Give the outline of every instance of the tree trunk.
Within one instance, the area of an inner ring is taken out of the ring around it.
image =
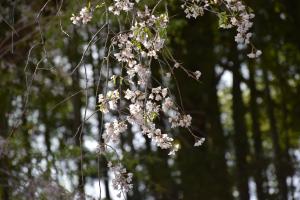
[[[9,96],[6,90],[1,88],[0,93],[0,97],[1,101],[0,106],[0,140],[4,140],[0,142],[0,146],[1,144],[0,148],[5,148],[6,146],[5,142],[7,138],[9,130],[8,129],[8,110],[10,102]],[[0,199],[7,200],[11,199],[10,198],[10,191],[11,189],[9,183],[9,178],[10,170],[9,172],[10,164],[9,159],[6,153],[4,151],[2,155],[0,153]],[[5,151],[5,149],[2,150]]]
[[[76,134],[75,141],[76,146],[80,148],[82,152],[83,144],[83,135],[81,113],[82,102],[81,101],[81,95],[75,95],[72,100],[73,108],[73,134]],[[83,174],[83,155],[81,154],[79,159],[77,162],[77,167],[78,171],[77,174],[79,179],[78,188],[80,193],[84,196],[84,192],[85,178]],[[79,77],[80,77],[79,73],[79,69],[74,72],[74,76],[72,77],[73,87],[76,88],[74,91],[78,91],[79,87]]]
[[[239,200],[249,200],[249,195],[248,176],[249,176],[247,163],[248,147],[247,135],[245,121],[245,108],[244,103],[242,97],[242,92],[240,86],[241,82],[240,65],[236,57],[232,70],[233,75],[232,98],[233,99],[232,106],[233,115],[234,129],[234,141],[236,161],[237,173],[236,172],[237,182],[237,187],[239,194]]]
[[[259,114],[257,100],[258,95],[257,92],[255,80],[255,67],[253,63],[249,63],[249,78],[250,100],[250,113],[252,122],[251,127],[252,131],[252,135],[254,143],[254,163],[253,167],[254,171],[254,177],[256,185],[256,191],[258,200],[262,200],[266,199],[267,192],[267,188],[265,188],[265,185],[267,181],[266,178],[265,169],[266,167],[264,161],[264,154],[262,144],[261,131],[259,121]]]
[[[263,70],[263,75],[265,86],[265,94],[267,110],[267,114],[270,126],[271,137],[273,145],[274,156],[275,162],[275,167],[278,184],[279,192],[279,198],[283,200],[287,200],[288,189],[287,188],[286,178],[284,166],[283,159],[282,151],[279,142],[279,137],[278,130],[276,125],[277,123],[274,112],[274,105],[273,101],[271,97],[270,90],[269,76],[267,71],[264,67]]]
[[[80,147],[80,156],[76,162],[77,164],[78,189],[84,200],[84,196],[85,192],[84,190],[85,182],[85,177],[83,173],[83,143],[84,145],[83,138],[83,131],[81,111],[82,105],[81,93],[78,94],[72,97],[73,115],[73,134],[77,134],[75,136],[75,144],[79,149]],[[76,32],[74,32],[74,36],[73,40],[75,41],[70,43],[68,49],[70,53],[69,59],[72,66],[71,70],[74,70],[77,65],[79,61],[80,56],[77,50],[78,48],[76,41],[79,41],[78,40],[78,36]],[[80,84],[80,67],[78,67],[74,72],[72,75],[72,91],[75,92],[79,91],[81,88],[79,82]]]
[[[212,155],[211,163],[212,171],[214,171],[214,180],[218,183],[223,183],[214,185],[214,190],[216,191],[214,195],[216,199],[222,198],[223,200],[228,199],[232,199],[232,185],[229,178],[228,169],[226,162],[225,156],[226,152],[226,140],[224,135],[224,131],[222,126],[220,117],[221,115],[219,102],[217,94],[217,89],[218,81],[216,75],[215,68],[210,66],[204,71],[205,76],[203,79],[205,85],[207,97],[204,102],[205,114],[206,114],[208,126],[206,131],[209,132],[208,139],[211,139],[210,152]]]

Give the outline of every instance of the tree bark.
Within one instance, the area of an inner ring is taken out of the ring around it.
[[[228,199],[232,199],[232,184],[230,181],[225,157],[226,151],[226,140],[220,118],[221,114],[218,96],[217,93],[217,88],[218,82],[216,74],[214,67],[209,66],[204,72],[205,76],[203,79],[205,85],[207,97],[204,101],[205,107],[204,105],[207,122],[207,130],[209,139],[211,139],[210,151],[213,157],[211,160],[212,171],[214,171],[214,180],[218,183],[223,183],[221,184],[216,184],[214,190],[217,192],[213,195],[215,199],[222,198],[223,200]]]
[[[72,97],[73,115],[73,124],[72,131],[73,129],[73,134],[77,134],[75,136],[75,144],[79,149],[80,147],[80,156],[76,162],[77,164],[78,189],[84,200],[85,190],[84,191],[85,182],[85,177],[83,171],[83,157],[84,159],[83,152],[83,146],[84,142],[83,139],[82,118],[81,112],[82,104],[81,93],[77,94]],[[78,48],[77,44],[78,38],[76,31],[74,32],[74,36],[73,40],[76,42],[71,42],[68,47],[69,52],[69,59],[72,66],[71,70],[74,70],[77,65],[79,61],[80,56],[77,50]],[[74,72],[72,75],[72,91],[75,92],[81,90],[80,84],[80,67],[78,67]]]
[[[249,200],[249,192],[248,179],[249,175],[248,170],[247,156],[249,151],[245,121],[245,108],[244,103],[242,97],[242,92],[240,86],[241,82],[240,65],[237,58],[236,56],[232,70],[233,77],[232,96],[233,101],[232,104],[233,117],[234,127],[234,141],[236,161],[237,173],[236,172],[237,182],[237,187],[239,194],[239,200]]]
[[[288,196],[288,190],[286,180],[285,170],[284,167],[282,150],[279,141],[279,136],[277,126],[277,122],[275,117],[274,108],[274,103],[271,97],[270,90],[269,76],[268,72],[264,67],[263,70],[263,75],[265,86],[265,95],[267,110],[267,114],[270,126],[270,130],[273,147],[274,157],[275,167],[278,184],[279,194],[278,193],[279,198],[283,200],[287,200]]]
[[[267,181],[266,179],[265,168],[266,168],[264,160],[264,150],[263,152],[261,133],[260,125],[259,121],[260,117],[258,109],[257,98],[258,96],[256,87],[255,76],[255,67],[253,63],[249,63],[249,78],[250,100],[250,113],[252,122],[251,127],[252,132],[252,136],[254,143],[254,163],[253,167],[254,171],[254,177],[256,185],[256,191],[258,200],[262,200],[266,199],[267,192],[267,188],[265,188],[265,185]]]
[[[10,191],[11,189],[9,183],[9,176],[10,170],[9,172],[10,164],[9,159],[6,153],[4,151],[3,153],[0,157],[0,199],[7,200],[11,199],[10,196]],[[8,134],[9,130],[8,129],[8,110],[10,102],[9,96],[6,90],[4,90],[6,89],[0,90],[0,97],[1,101],[0,106],[0,135],[2,140],[6,141]],[[5,143],[3,147],[0,146],[0,148],[5,148],[6,144]]]

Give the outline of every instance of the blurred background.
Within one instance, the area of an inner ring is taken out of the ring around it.
[[[194,138],[184,130],[180,129],[172,133],[180,145],[180,150],[175,157],[167,156],[168,152],[155,148],[147,138],[133,130],[122,135],[118,150],[127,169],[134,173],[133,190],[128,194],[127,199],[140,200],[227,200],[231,199],[250,200],[295,200],[300,199],[300,178],[299,174],[300,148],[300,0],[280,0],[246,1],[255,13],[253,32],[255,46],[264,53],[258,60],[247,59],[248,50],[236,46],[234,39],[235,31],[218,29],[218,20],[216,16],[207,13],[201,18],[186,20],[180,6],[180,2],[169,0],[168,5],[170,20],[168,46],[174,57],[188,69],[193,71],[200,70],[202,74],[199,83],[192,79],[179,68],[167,85],[182,102],[185,111],[193,116],[192,124],[195,134],[206,138],[206,142],[200,147],[194,148]],[[12,0],[0,0],[0,200],[19,199],[57,199],[100,198],[99,179],[100,177],[101,199],[118,199],[111,185],[111,175],[106,166],[106,159],[97,152],[97,142],[102,129],[102,114],[96,110],[96,97],[105,82],[107,70],[101,68],[105,53],[104,44],[106,35],[105,31],[96,35],[89,49],[82,58],[84,50],[92,37],[103,24],[105,16],[101,10],[97,11],[89,25],[81,27],[72,26],[69,16],[86,5],[86,1],[73,1],[51,0],[46,1]],[[154,77],[163,81],[165,71],[155,62],[152,68]],[[110,26],[111,30],[118,29],[119,25],[112,20]],[[108,72],[115,70],[113,63]],[[77,65],[83,57],[82,65]]]

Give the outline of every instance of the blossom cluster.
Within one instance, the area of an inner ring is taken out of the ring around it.
[[[253,34],[250,31],[250,30],[254,23],[250,21],[256,16],[239,0],[214,0],[210,1],[206,0],[186,0],[182,5],[187,18],[192,18],[190,17],[196,18],[203,15],[205,10],[211,11],[218,14],[219,20],[219,27],[226,29],[235,27],[237,32],[236,37],[235,35],[235,40],[238,44],[242,44],[246,46],[250,44],[250,40]],[[251,43],[252,48],[251,54],[247,54],[249,58],[255,58],[259,57],[262,53],[260,50],[256,50]],[[224,11],[217,11],[224,7]]]
[[[246,55],[250,58],[258,58],[262,53],[262,51],[260,50],[252,50],[252,52]]]
[[[180,6],[183,8],[187,18],[191,18],[192,17],[196,19],[199,16],[203,16],[204,14],[204,9],[209,6],[208,1],[207,3],[203,5],[204,2],[203,1],[195,0],[189,0],[191,1],[186,1]]]
[[[147,135],[157,146],[163,149],[170,149],[170,151],[174,152],[175,147],[173,143],[173,139],[168,134],[162,133],[162,130],[156,126],[155,121],[162,114],[168,117],[170,124],[170,128],[182,127],[187,128],[191,126],[191,122],[192,118],[190,115],[181,114],[178,108],[173,101],[168,95],[168,89],[160,86],[152,89],[150,91],[132,90],[128,88],[124,93],[124,98],[129,101],[128,109],[129,111],[124,121],[119,121],[115,119],[114,121],[105,124],[105,130],[103,136],[104,139],[107,143],[111,141],[116,142],[120,134],[126,131],[127,127],[127,123],[138,126],[143,134]],[[98,99],[99,103],[115,101],[111,97],[108,96],[109,100],[104,99],[102,94],[100,94]],[[112,94],[115,92],[110,90],[108,93]],[[106,111],[112,108],[108,107]],[[116,107],[112,107],[113,110]],[[118,103],[115,102],[114,105]]]
[[[153,87],[151,63],[154,59],[158,61],[166,44],[167,34],[167,28],[169,21],[167,12],[157,14],[146,6],[141,10],[137,4],[128,0],[113,0],[113,2],[106,11],[117,17],[123,12],[132,19],[128,30],[116,34],[112,37],[111,44],[112,50],[109,51],[122,69],[122,75],[119,75],[121,82],[117,87],[116,76],[107,77],[114,81],[115,88],[108,87],[106,92],[98,95],[98,103],[99,109],[103,114],[111,113],[118,110],[118,117],[111,117],[104,125],[104,131],[102,135],[105,144],[99,144],[101,152],[106,151],[105,145],[111,147],[111,143],[118,143],[121,135],[127,131],[129,125],[136,127],[143,134],[147,137],[159,148],[168,150],[170,155],[174,155],[179,148],[179,144],[176,144],[173,137],[159,127],[159,123],[162,119],[167,125],[169,130],[181,127],[186,129],[191,132],[190,127],[192,122],[192,118],[189,114],[185,114],[176,103],[167,87],[160,85]],[[250,41],[252,34],[250,30],[254,16],[240,0],[185,0],[182,6],[187,18],[196,18],[203,15],[205,11],[213,11],[213,13],[218,13],[220,28],[236,28],[237,32],[234,40],[239,44],[248,45],[252,45],[252,52],[247,56],[253,58],[258,57],[262,52],[254,48]],[[119,191],[118,197],[132,189],[132,174],[127,171],[120,163],[116,164],[109,162],[108,166],[114,177],[112,180],[113,188]],[[92,18],[92,9],[85,7],[80,10],[79,15],[72,15],[71,20],[73,24],[87,24]],[[192,78],[199,80],[201,73],[200,71],[190,72],[182,67],[174,58],[169,59],[174,63],[174,69],[181,68]],[[195,138],[195,142],[194,146],[199,146],[203,144],[205,140],[192,134]],[[169,71],[166,76],[170,79],[172,71]]]
[[[163,149],[169,149],[169,155],[174,155],[180,146],[174,143],[174,139],[157,126],[156,122],[164,117],[168,118],[170,128],[182,127],[187,128],[191,125],[191,116],[180,113],[178,108],[172,99],[169,94],[168,88],[160,86],[156,87],[151,87],[151,59],[158,59],[159,54],[165,43],[166,34],[166,30],[168,22],[168,17],[165,13],[158,16],[153,15],[147,7],[142,11],[137,9],[135,19],[129,31],[118,34],[112,40],[112,44],[114,48],[113,54],[115,58],[125,70],[126,76],[121,78],[128,84],[123,85],[121,90],[110,90],[103,94],[99,94],[98,99],[99,108],[103,113],[118,110],[122,115],[110,122],[105,123],[104,132],[102,136],[106,144],[115,143],[119,141],[120,134],[126,131],[129,124],[139,127],[140,132],[148,137],[154,144]],[[123,175],[126,170],[122,166],[118,165],[111,168],[115,175],[113,182],[114,188],[122,192],[126,192],[131,188],[124,179]],[[133,4],[128,1],[118,1],[119,4],[115,4],[108,9],[116,15],[120,15],[120,11],[127,11],[132,8]],[[198,79],[201,73],[197,70],[194,75]],[[115,74],[110,79],[115,79]],[[125,100],[125,108],[123,106]]]
[[[127,169],[123,167],[122,163],[114,164],[111,162],[108,163],[108,168],[110,169],[113,174],[112,185],[114,189],[119,191],[120,192],[116,195],[119,197],[121,197],[121,195],[130,191],[133,187],[132,183],[131,185],[133,174],[131,173],[127,173]]]
[[[229,28],[233,26],[237,27],[237,34],[235,37],[235,41],[238,43],[245,44],[249,44],[250,42],[250,38],[252,37],[252,33],[249,32],[249,29],[252,27],[253,23],[249,20],[255,17],[253,16],[256,16],[252,13],[248,13],[246,9],[246,6],[240,1],[238,1],[226,0],[227,4],[226,5],[228,9],[234,12],[236,16],[230,16],[230,23],[228,24]]]
[[[105,130],[103,134],[103,138],[105,142],[105,143],[109,143],[110,141],[117,142],[119,141],[119,135],[127,130],[127,124],[125,122],[121,121],[114,120],[113,122],[106,123],[105,126]]]
[[[128,33],[119,34],[114,40],[114,42],[120,50],[119,52],[114,54],[114,55],[119,62],[123,62],[128,64],[127,68],[128,67],[132,69],[128,71],[133,77],[135,73],[141,70],[147,73],[147,70],[141,69],[144,67],[142,63],[138,63],[137,56],[141,56],[145,59],[152,58],[157,58],[157,53],[164,47],[166,29],[168,21],[168,18],[166,14],[162,14],[159,16],[152,15],[146,6],[144,11],[137,11],[136,19],[133,25]]]
[[[120,12],[123,11],[127,12],[133,9],[134,3],[133,3],[128,0],[114,0],[113,5],[109,6],[108,9],[111,12],[115,15],[120,15]]]
[[[117,90],[113,90],[115,91],[108,91],[105,97],[104,96],[103,94],[98,95],[98,100],[100,111],[104,112],[102,113],[107,113],[108,111],[108,109],[115,110],[116,110],[118,106],[117,105],[118,101],[120,98],[119,91]]]
[[[90,20],[91,22],[92,16],[92,14],[89,8],[85,7],[83,7],[79,13],[79,15],[72,14],[72,17],[69,19],[73,22],[72,23],[76,25],[80,23],[81,22],[83,24],[87,24]]]
[[[163,149],[169,149],[169,155],[174,155],[179,148],[178,144],[174,144],[174,139],[160,128],[156,125],[157,120],[166,117],[171,129],[179,127],[188,128],[191,126],[192,116],[181,113],[169,94],[168,88],[160,86],[156,87],[151,87],[151,69],[149,65],[151,59],[157,59],[160,51],[164,46],[165,36],[165,31],[168,22],[168,18],[166,14],[162,14],[158,16],[152,15],[146,6],[144,11],[137,11],[137,15],[133,24],[129,31],[118,35],[114,38],[112,43],[115,49],[114,56],[118,62],[120,62],[125,70],[127,75],[124,79],[130,84],[122,87],[122,91],[115,90],[111,90],[104,94],[100,94],[98,98],[100,109],[103,113],[115,110],[121,110],[123,115],[119,117],[119,121],[115,119],[111,122],[106,123],[103,138],[106,143],[113,142],[117,142],[120,135],[126,131],[128,124],[138,127],[142,134],[146,135],[154,144]],[[127,101],[125,108],[121,108],[121,99]],[[197,70],[194,74],[197,80],[200,77],[201,73]]]

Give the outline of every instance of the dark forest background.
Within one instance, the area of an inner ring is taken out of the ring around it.
[[[149,199],[158,200],[225,200],[236,199],[245,200],[252,199],[288,200],[300,199],[300,178],[299,174],[300,148],[300,0],[263,0],[259,1],[245,1],[256,13],[253,30],[254,42],[263,53],[258,60],[247,59],[247,52],[237,46],[234,40],[234,31],[218,29],[218,18],[206,12],[202,18],[187,20],[177,1],[169,1],[170,22],[168,45],[174,56],[189,70],[199,70],[203,73],[198,83],[181,71],[176,71],[176,80],[169,83],[176,95],[176,82],[179,86],[184,108],[193,118],[193,128],[199,136],[203,136],[207,139],[203,146],[194,149],[194,139],[182,129],[173,134],[181,146],[176,158],[169,157],[167,152],[153,147],[148,139],[131,132],[122,135],[120,147],[125,165],[134,175],[134,190],[128,194],[128,199],[139,200]],[[106,160],[96,152],[97,141],[101,129],[101,113],[97,111],[95,95],[99,92],[106,78],[99,79],[104,52],[104,41],[105,33],[99,33],[84,57],[83,62],[71,76],[70,72],[75,69],[82,56],[84,48],[95,33],[104,24],[101,10],[97,12],[89,25],[80,28],[72,25],[69,19],[71,15],[85,5],[85,1],[57,1],[0,0],[0,200],[29,199],[74,199],[85,194],[87,199],[98,194],[98,178],[100,177],[103,197],[113,200],[115,195],[110,185],[110,177],[106,167]],[[164,79],[159,64],[153,64],[153,73],[157,78]],[[89,120],[83,121],[86,109],[88,117],[93,114]],[[88,81],[86,81],[84,69],[88,69]],[[117,23],[111,21],[111,27],[118,27]]]

